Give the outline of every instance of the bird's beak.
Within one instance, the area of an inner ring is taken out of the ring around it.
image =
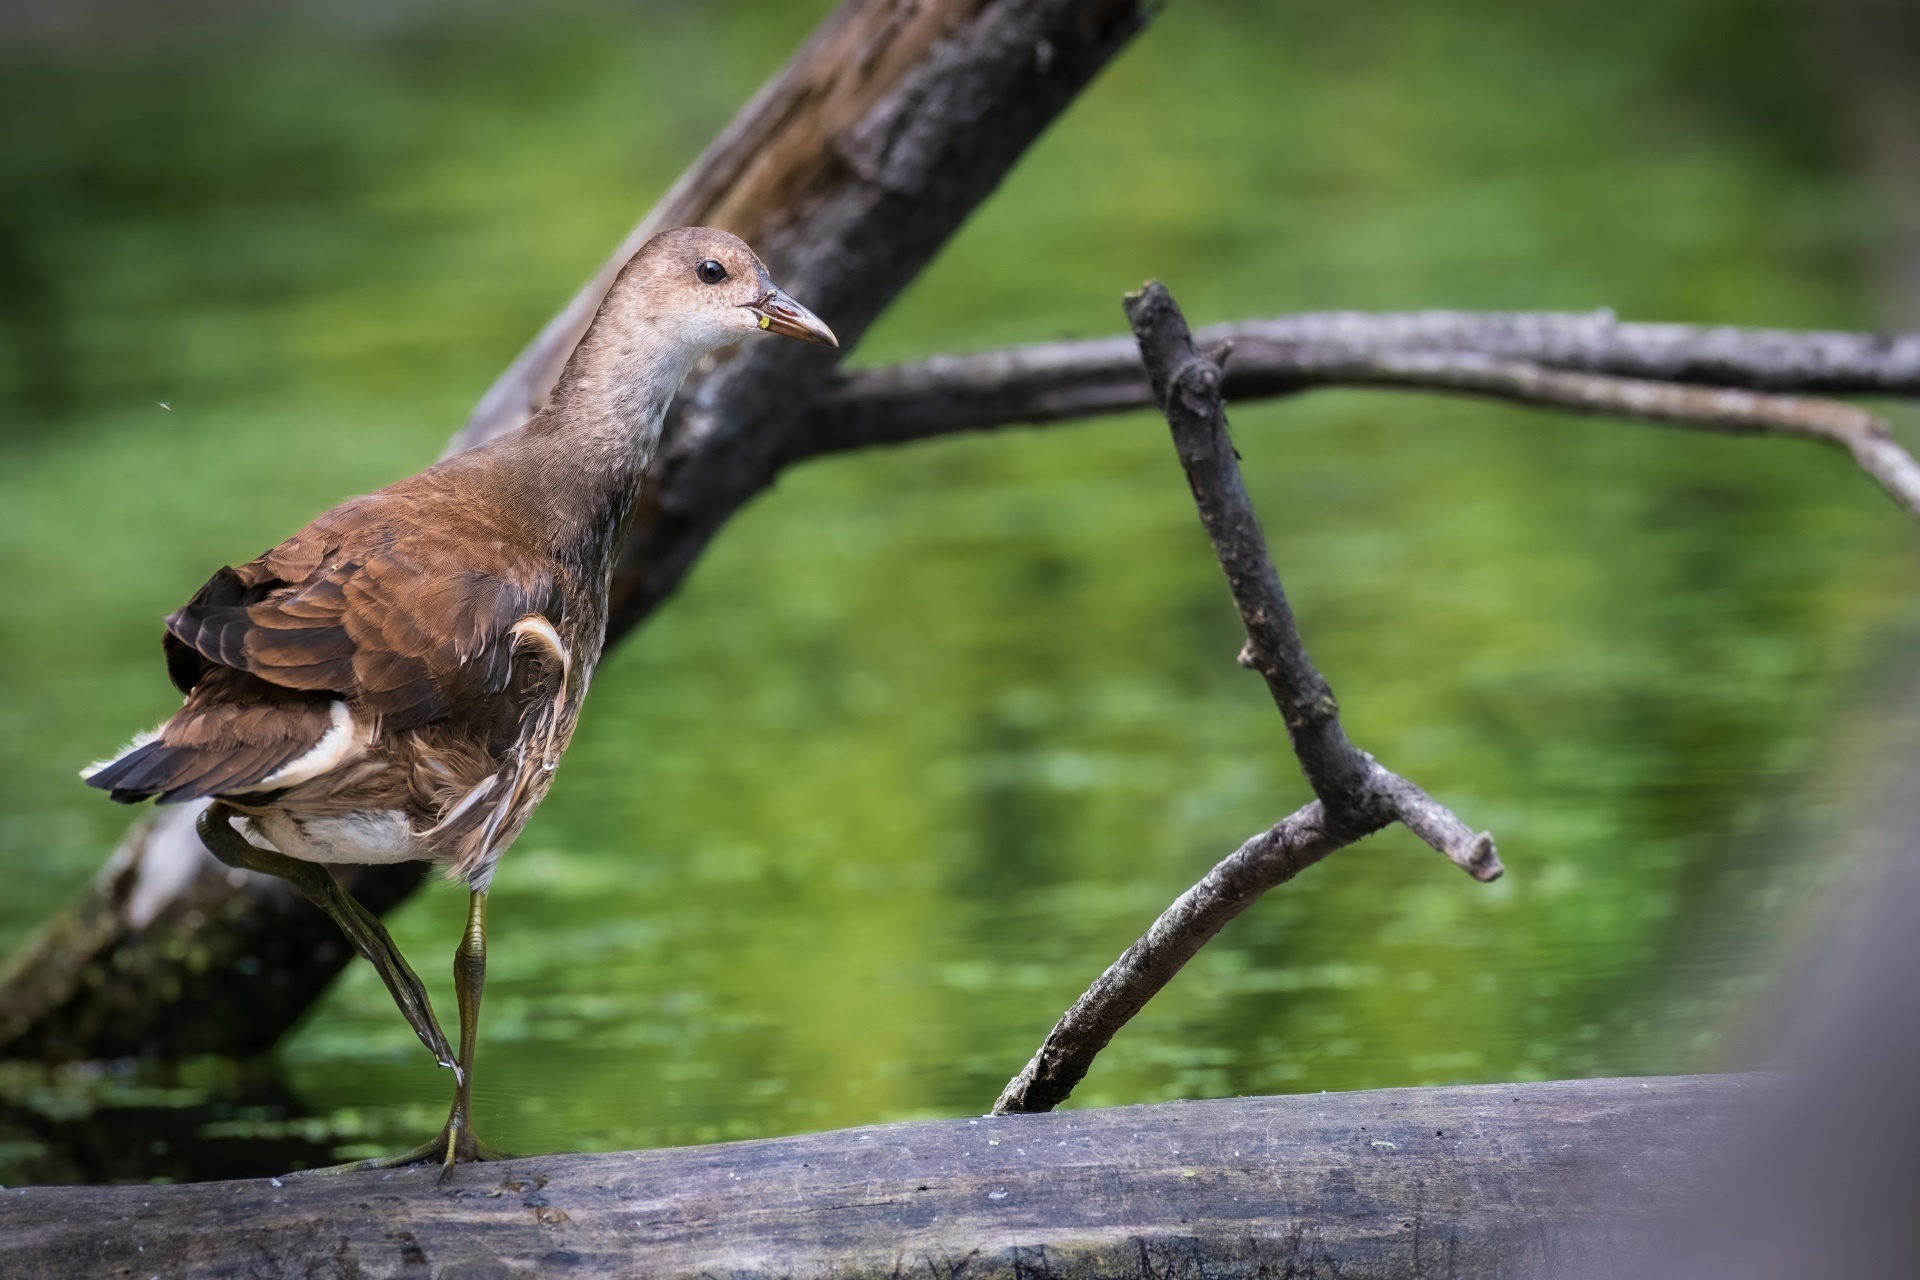
[[[759,329],[811,343],[839,347],[837,339],[829,327],[814,314],[777,287],[760,300],[747,306],[758,316]]]

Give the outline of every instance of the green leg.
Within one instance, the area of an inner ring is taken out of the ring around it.
[[[456,1091],[447,1123],[438,1137],[406,1153],[307,1172],[338,1173],[430,1162],[441,1163],[443,1182],[456,1163],[504,1158],[473,1135],[471,1119],[471,1079],[477,1044],[478,1017],[486,967],[485,892],[472,893],[468,921],[453,963],[460,1018],[460,1040],[457,1058],[434,1015],[424,987],[376,916],[350,896],[323,865],[298,860],[251,844],[230,826],[234,810],[215,802],[199,819],[198,830],[204,844],[223,864],[287,879],[334,920],[357,951],[375,966],[404,1016],[437,1061],[455,1071]]]
[[[217,859],[229,866],[279,877],[293,883],[307,898],[333,918],[355,950],[373,964],[412,1028],[441,1065],[455,1067],[454,1055],[432,1011],[424,985],[405,960],[378,918],[348,894],[325,866],[256,847],[234,830],[230,823],[234,810],[215,802],[199,818],[198,831],[202,841]],[[461,1011],[465,1022],[465,995]]]
[[[459,1050],[455,1067],[456,1091],[444,1135],[442,1181],[450,1174],[454,1164],[497,1157],[480,1143],[472,1130],[471,1095],[480,1008],[486,970],[485,890],[471,892],[468,921],[454,959],[454,974],[460,1021]]]
[[[261,848],[232,829],[233,812],[223,804],[211,804],[200,818],[200,839],[211,853],[225,864],[290,881],[313,905],[332,916],[355,949],[377,970],[412,1031],[443,1068],[453,1066],[453,1053],[426,997],[426,989],[378,918],[355,900],[326,867]]]
[[[480,1141],[473,1131],[471,1113],[472,1076],[477,1046],[477,1027],[486,967],[485,913],[486,892],[476,890],[471,894],[468,921],[454,959],[454,975],[460,1018],[459,1053],[454,1063],[456,1090],[446,1125],[437,1137],[409,1151],[392,1156],[370,1159],[315,1172],[334,1173],[381,1169],[436,1162],[442,1166],[440,1180],[445,1183],[456,1164],[507,1158],[504,1154]]]

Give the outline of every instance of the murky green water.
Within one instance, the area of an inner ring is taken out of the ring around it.
[[[490,1139],[519,1150],[676,1144],[982,1110],[1084,984],[1214,860],[1306,799],[1259,680],[1235,667],[1236,625],[1160,423],[1134,418],[934,444],[803,467],[731,525],[678,598],[605,665],[555,792],[498,876],[478,1111]],[[1233,414],[1249,478],[1311,646],[1341,696],[1355,739],[1499,836],[1509,878],[1481,888],[1400,832],[1339,855],[1248,912],[1117,1041],[1074,1099],[1089,1105],[1208,1095],[1691,1069],[1714,1064],[1792,899],[1820,878],[1821,822],[1860,796],[1846,764],[1915,615],[1916,533],[1841,457],[1792,443],[1734,441],[1431,398],[1329,393]],[[823,9],[731,3],[529,20],[462,8],[379,28],[298,19],[15,49],[0,83],[0,561],[8,606],[0,612],[0,941],[15,942],[95,868],[127,818],[71,775],[169,707],[155,621],[220,563],[250,556],[322,508],[425,463],[496,371]],[[1119,328],[1118,294],[1159,274],[1198,322],[1326,307],[1612,307],[1633,318],[1866,328],[1878,212],[1849,174],[1832,85],[1792,13],[1735,3],[1580,5],[1532,15],[1489,2],[1455,7],[1176,4],[1046,140],[858,353],[862,362]],[[33,1116],[84,1114],[104,1163],[60,1164],[43,1124],[0,1151],[15,1177],[163,1174],[186,1141],[199,1174],[280,1159],[303,1134],[345,1154],[412,1144],[440,1122],[447,1087],[361,965],[285,1045],[275,1068],[13,1085]],[[394,920],[396,937],[442,992],[464,898],[438,885]],[[192,1123],[144,1129],[168,1105]]]

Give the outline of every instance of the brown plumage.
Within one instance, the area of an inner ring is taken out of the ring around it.
[[[697,360],[758,330],[837,345],[826,325],[778,290],[748,246],[727,233],[691,227],[654,236],[623,269],[542,410],[524,427],[368,496],[347,501],[253,561],[219,570],[165,625],[167,671],[186,702],[166,723],[82,776],[122,802],[214,799],[197,828],[221,861],[285,878],[331,915],[358,951],[375,965],[416,1034],[457,1077],[454,1102],[442,1134],[420,1149],[370,1164],[486,1159],[471,1124],[471,1076],[485,963],[484,901],[496,865],[547,791],[604,644],[608,584],[617,549],[647,478],[668,404]],[[431,859],[472,886],[468,923],[454,961],[461,1029],[457,1055],[434,1017],[423,986],[377,921],[342,890],[323,864]]]
[[[217,797],[248,819],[249,835],[291,856],[324,863],[432,859],[481,887],[546,790],[572,730],[603,640],[608,573],[673,393],[695,360],[760,328],[830,342],[826,327],[774,289],[751,250],[726,233],[691,228],[655,237],[623,271],[545,408],[524,428],[331,511],[259,558],[218,572],[165,625],[167,671],[187,701],[154,735],[86,776],[122,802]],[[717,262],[725,278],[708,283],[699,272]]]
[[[579,524],[562,504],[592,490],[583,474],[538,473],[569,484],[516,485],[520,472],[550,458],[566,432],[544,419],[537,427],[335,509],[259,559],[220,571],[168,623],[163,643],[169,674],[187,701],[156,737],[88,778],[122,800],[221,797],[284,854],[344,862],[430,857],[462,875],[485,873],[544,792],[550,744],[563,746],[586,681],[571,682],[560,722],[552,715],[566,653],[596,654],[611,537],[594,537],[592,546],[552,545],[551,530]],[[514,628],[528,618],[548,622],[562,653]],[[448,823],[451,809],[481,786],[489,789],[469,809]],[[599,522],[616,524],[622,512],[602,510]]]

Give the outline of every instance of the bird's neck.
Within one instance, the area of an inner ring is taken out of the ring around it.
[[[517,469],[532,470],[553,552],[577,559],[586,573],[605,573],[645,483],[659,445],[666,412],[683,381],[702,353],[648,325],[611,325],[604,310],[568,362],[547,404],[517,435]]]
[[[668,407],[703,350],[679,339],[650,319],[623,320],[604,307],[571,355],[538,419],[589,471],[615,470],[639,477],[651,462]]]

